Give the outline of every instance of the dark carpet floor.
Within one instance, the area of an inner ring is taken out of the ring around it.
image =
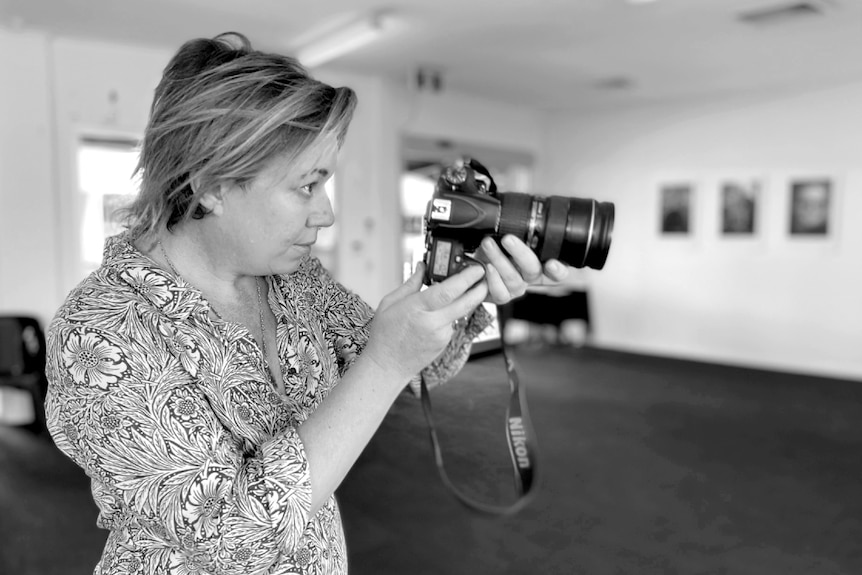
[[[339,491],[353,575],[507,574],[862,575],[862,383],[742,369],[589,349],[526,346],[515,353],[538,439],[539,486],[536,498],[521,513],[505,518],[484,517],[461,506],[443,485],[436,471],[420,402],[405,392],[397,402]],[[0,429],[0,575],[89,574],[106,536],[94,527],[95,514],[86,479],[45,440],[16,429]],[[505,504],[513,500],[512,475],[504,432],[508,387],[499,353],[472,360],[454,382],[432,392],[435,417],[449,475],[459,487],[482,501]]]

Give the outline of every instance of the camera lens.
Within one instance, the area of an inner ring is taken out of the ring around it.
[[[498,231],[500,237],[510,232],[525,241],[543,261],[554,258],[577,268],[589,267],[595,269],[602,269],[606,261],[611,244],[614,216],[614,204],[606,202],[598,202],[592,199],[551,196],[545,197],[509,192],[500,194],[501,204]]]
[[[607,259],[611,243],[614,219],[614,204],[606,202],[597,202],[596,200],[572,198],[569,203],[567,220],[565,226],[565,239],[562,245],[559,259],[577,268],[587,267],[599,270],[603,268]]]

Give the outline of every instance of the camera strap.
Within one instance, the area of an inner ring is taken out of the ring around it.
[[[430,395],[424,377],[420,380],[421,399],[439,474],[444,484],[462,504],[472,510],[492,515],[510,515],[519,511],[527,505],[535,492],[533,489],[536,475],[535,435],[529,415],[525,391],[520,385],[515,363],[503,337],[503,317],[498,306],[497,320],[500,332],[501,349],[507,373],[510,389],[509,403],[506,413],[506,435],[514,474],[515,490],[519,498],[509,505],[500,505],[481,502],[468,496],[455,486],[447,474],[443,460],[442,451],[434,423]]]

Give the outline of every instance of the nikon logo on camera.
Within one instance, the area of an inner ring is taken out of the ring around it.
[[[510,417],[508,420],[509,433],[511,442],[512,453],[518,467],[524,469],[531,467],[528,455],[528,450],[526,446],[526,435],[521,417]]]
[[[449,221],[451,216],[451,208],[452,204],[451,200],[438,198],[434,198],[430,207],[430,218],[433,220]]]

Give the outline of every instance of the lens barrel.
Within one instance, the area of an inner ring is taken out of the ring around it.
[[[578,268],[587,267],[598,270],[602,269],[606,262],[611,243],[614,219],[614,204],[588,199],[572,198],[568,208],[568,215],[565,227],[565,239],[558,259]]]
[[[508,192],[499,194],[501,205],[497,234],[501,237],[509,232],[522,239],[538,256],[543,262],[553,258],[558,259],[576,268],[602,269],[605,264],[611,244],[614,216],[614,204],[606,202],[598,202],[592,199],[557,196],[534,196],[527,194]]]
[[[496,233],[501,237],[507,234],[512,234],[521,239],[531,247],[535,249],[535,244],[531,245],[531,240],[534,233],[536,223],[532,208],[534,201],[534,197],[526,193],[509,192],[498,194],[501,203]]]

